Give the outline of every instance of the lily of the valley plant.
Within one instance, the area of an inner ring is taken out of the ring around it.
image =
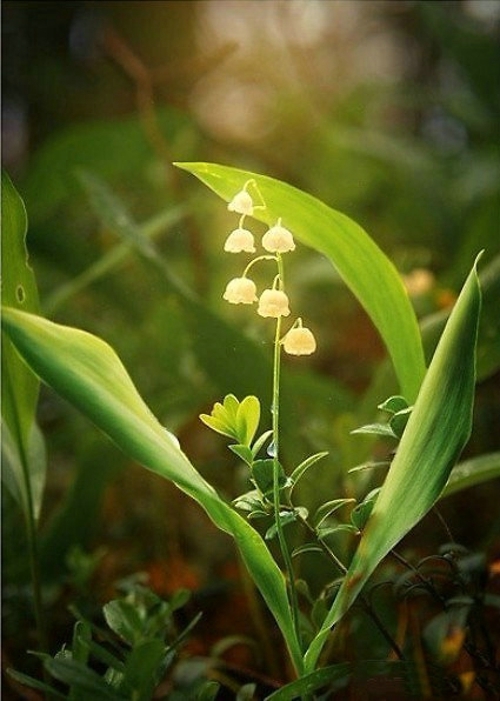
[[[37,376],[83,412],[132,459],[169,480],[200,504],[215,524],[233,538],[248,572],[282,633],[296,677],[307,681],[310,686],[284,690],[281,698],[308,697],[312,690],[346,672],[346,665],[330,665],[319,678],[314,672],[324,667],[321,656],[331,632],[357,599],[377,621],[363,590],[377,566],[444,493],[453,468],[470,433],[475,379],[475,355],[480,302],[478,278],[474,264],[457,301],[430,364],[426,369],[418,323],[398,271],[358,224],[311,196],[275,179],[214,164],[178,164],[217,193],[240,218],[224,245],[226,253],[254,256],[227,285],[222,297],[231,304],[254,305],[264,324],[274,322],[271,416],[271,426],[259,435],[261,404],[255,395],[238,398],[229,393],[202,421],[231,440],[231,451],[247,466],[251,489],[231,504],[221,497],[188,460],[174,436],[157,421],[138,393],[116,353],[100,339],[81,330],[56,324],[37,315],[36,302],[18,291],[32,289],[32,272],[21,255],[4,287],[3,329],[7,337],[9,366],[4,414],[13,466],[10,483],[33,532],[42,493],[39,466],[32,463]],[[379,491],[352,499],[333,493],[324,495],[326,501],[313,513],[296,501],[296,483],[326,454],[320,453],[300,459],[291,467],[282,464],[280,390],[282,352],[297,356],[313,354],[317,344],[304,310],[296,310],[285,279],[285,262],[298,241],[327,257],[369,315],[386,346],[399,386],[399,399],[381,406],[391,411],[392,432],[399,440],[397,451]],[[309,545],[327,557],[339,586],[320,617],[310,618],[300,602],[294,572],[294,559],[285,530],[291,522],[304,533]],[[351,511],[347,525],[356,543],[352,560],[343,563],[332,547],[331,535],[336,526],[335,515]],[[25,230],[19,205],[14,196],[8,235],[13,238],[12,250],[23,252]],[[251,275],[257,265],[270,269],[268,287],[259,290]],[[391,631],[381,624],[379,629],[400,659],[405,658]],[[196,319],[202,305],[186,295],[183,308]],[[258,243],[248,219],[262,221],[268,229]],[[280,548],[276,560],[268,543],[276,538]],[[252,524],[255,518],[266,524],[265,534]]]

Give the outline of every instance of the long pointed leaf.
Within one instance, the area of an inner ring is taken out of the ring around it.
[[[39,388],[39,381],[21,360],[9,340],[2,335],[2,420],[4,436],[2,451],[4,462],[3,479],[25,514],[32,511],[35,518],[39,515],[45,475],[45,457],[42,439],[34,421]],[[27,217],[24,205],[7,174],[2,171],[2,296],[5,304],[25,311],[34,312],[38,311],[38,293],[33,271],[29,265],[25,241],[27,230]]]
[[[415,399],[425,372],[425,363],[417,320],[399,275],[391,262],[359,225],[345,215],[330,208],[320,201],[281,181],[241,170],[209,163],[176,163],[179,167],[193,174],[228,202],[250,180],[254,181],[266,204],[266,209],[254,209],[254,217],[270,225],[275,224],[279,217],[283,217],[283,225],[290,229],[298,239],[326,255],[368,313],[384,341],[391,357],[401,386],[401,391],[411,404]]]
[[[313,670],[330,629],[347,611],[379,563],[391,549],[427,512],[439,497],[454,465],[470,434],[475,381],[475,355],[481,298],[475,265],[463,288],[438,345],[392,464],[369,519],[346,576],[320,631],[306,654],[306,670]]]
[[[301,657],[290,614],[284,578],[259,534],[223,500],[196,470],[178,446],[176,438],[160,425],[141,398],[115,352],[102,340],[83,331],[59,325],[42,318],[12,309],[5,309],[3,315],[4,329],[28,364],[42,379],[87,416],[117,444],[125,453],[149,469],[172,481],[199,503],[218,527],[234,537],[243,559],[282,631],[297,671],[301,669]]]

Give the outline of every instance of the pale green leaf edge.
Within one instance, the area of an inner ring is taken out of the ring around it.
[[[160,424],[143,401],[114,350],[101,339],[83,331],[53,323],[43,318],[4,307],[2,321],[4,329],[30,367],[40,378],[81,411],[103,431],[129,456],[150,470],[173,482],[200,504],[218,528],[233,536],[243,559],[254,581],[281,629],[297,672],[301,673],[302,657],[292,624],[284,577],[259,534],[217,494],[195,469],[178,445],[177,439]]]

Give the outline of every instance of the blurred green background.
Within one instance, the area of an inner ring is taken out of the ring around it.
[[[223,253],[223,241],[236,222],[224,205],[192,178],[172,166],[173,161],[214,161],[270,175],[302,188],[359,222],[396,264],[427,327],[430,353],[433,331],[452,304],[478,251],[485,249],[480,269],[490,271],[480,346],[480,379],[473,437],[467,449],[468,457],[500,449],[500,383],[499,364],[500,142],[500,2],[485,0],[413,2],[334,0],[205,0],[201,2],[3,2],[3,163],[26,202],[29,221],[28,246],[40,288],[43,312],[50,318],[97,333],[114,346],[155,415],[180,437],[181,445],[203,474],[231,499],[246,485],[224,442],[204,428],[197,417],[230,390],[239,396],[254,390],[266,402],[271,378],[248,357],[234,358],[229,335],[211,336],[210,314],[194,319],[186,313],[184,284],[207,308],[248,339],[257,356],[272,349],[270,327],[249,310],[230,307],[221,300],[227,280],[241,273],[241,260]],[[182,583],[205,592],[225,579],[232,550],[226,538],[212,530],[199,510],[169,486],[126,461],[95,429],[51,392],[43,388],[38,416],[48,448],[48,483],[41,524],[43,577],[53,588],[53,603],[60,601],[62,584],[75,575],[75,552],[103,547],[94,586],[104,600],[116,578],[145,569],[158,590],[167,593]],[[331,456],[304,491],[305,502],[326,494],[351,493],[357,488],[347,471],[370,456],[371,443],[348,434],[351,429],[375,417],[376,405],[394,390],[381,342],[371,324],[329,264],[314,252],[302,249],[291,258],[287,281],[296,306],[318,337],[318,353],[307,359],[287,359],[284,380],[290,407],[289,452],[296,464],[312,451],[328,450]],[[498,482],[445,499],[441,508],[455,537],[469,547],[498,548]],[[4,492],[4,560],[5,586],[7,636],[18,627],[25,598],[21,519],[8,494]],[[161,276],[122,239],[131,222],[153,240],[180,286]],[[431,518],[420,527],[411,547],[433,550],[446,537]]]

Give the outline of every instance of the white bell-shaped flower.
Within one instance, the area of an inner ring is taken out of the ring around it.
[[[232,279],[227,285],[222,298],[233,304],[251,304],[257,300],[256,289],[255,283],[251,279],[244,277]]]
[[[228,211],[235,212],[244,215],[253,216],[253,202],[252,198],[246,190],[241,190],[231,200],[228,205]]]
[[[235,253],[244,252],[255,253],[255,247],[253,234],[249,230],[239,227],[230,233],[225,242],[224,249],[227,252]]]
[[[262,239],[262,245],[265,250],[275,253],[283,253],[295,250],[295,244],[291,232],[281,225],[281,219],[279,219],[276,225],[270,228],[264,235]]]
[[[286,353],[293,355],[308,355],[314,353],[316,349],[316,341],[312,332],[306,327],[299,326],[291,328],[283,339],[283,346]]]
[[[264,317],[268,317],[277,318],[281,316],[288,316],[290,313],[288,296],[282,291],[274,289],[265,289],[262,293],[259,299],[258,314]]]

